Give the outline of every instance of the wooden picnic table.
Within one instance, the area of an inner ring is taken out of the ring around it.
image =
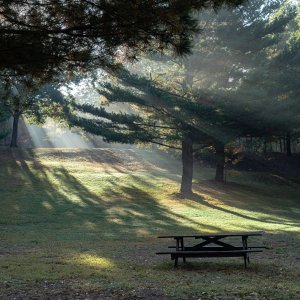
[[[159,252],[155,254],[161,255],[166,254],[170,254],[172,260],[175,260],[175,266],[178,266],[178,258],[182,257],[184,262],[186,262],[186,257],[243,257],[244,259],[245,269],[250,262],[249,254],[253,252],[262,252],[262,249],[267,248],[262,246],[248,246],[248,237],[262,236],[265,232],[259,231],[255,232],[235,232],[227,233],[223,232],[219,233],[211,233],[188,235],[173,235],[159,236],[158,238],[175,239],[175,245],[167,247],[174,250]],[[241,237],[241,244],[237,246],[227,241],[225,243],[224,239],[230,237]],[[193,240],[202,240],[195,244],[186,246],[187,242]]]

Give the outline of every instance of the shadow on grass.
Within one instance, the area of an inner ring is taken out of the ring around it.
[[[186,198],[188,199],[213,209],[216,209],[225,213],[249,220],[259,222],[273,224],[280,224],[290,226],[300,227],[300,214],[299,189],[290,188],[288,194],[286,188],[282,191],[274,190],[271,186],[269,191],[265,189],[269,187],[249,186],[232,182],[224,184],[211,181],[204,181],[195,186],[196,192]],[[266,217],[254,217],[251,215],[255,215],[259,213],[267,215]],[[235,209],[240,209],[251,213],[247,214],[235,211]],[[207,195],[217,201],[210,201],[205,196]],[[195,207],[192,203],[187,203],[190,207]]]
[[[13,224],[21,225],[19,229],[21,238],[29,236],[44,240],[55,239],[93,239],[100,240],[104,238],[127,239],[133,239],[146,235],[154,236],[158,232],[189,232],[191,227],[182,225],[178,220],[187,221],[191,224],[204,225],[181,215],[162,205],[152,196],[151,190],[156,189],[151,182],[141,177],[131,174],[124,176],[117,177],[112,174],[116,171],[124,172],[116,166],[110,171],[105,169],[105,188],[100,191],[93,192],[82,182],[63,167],[49,167],[42,165],[37,161],[29,161],[25,155],[33,156],[33,151],[30,155],[17,150],[12,152],[12,157],[2,165],[2,175],[4,179],[8,179],[6,190],[1,198],[2,205],[6,207],[7,212],[16,217],[6,222]],[[212,231],[220,228],[211,226]],[[99,179],[99,185],[103,184]]]
[[[175,233],[180,232],[190,232],[192,226],[206,227],[213,231],[221,230],[220,228],[203,224],[192,219],[176,213],[171,208],[161,205],[157,199],[151,193],[155,188],[150,180],[151,174],[147,178],[130,173],[125,174],[123,169],[116,164],[110,169],[102,170],[105,176],[105,186],[99,191],[92,191],[82,182],[63,167],[47,167],[34,160],[34,152],[25,153],[19,150],[6,153],[6,161],[2,165],[2,181],[7,183],[1,202],[12,215],[18,217],[7,222],[20,224],[37,225],[43,223],[43,228],[36,228],[38,236],[43,230],[46,238],[48,233],[62,240],[65,236],[83,239],[94,237],[100,240],[105,237],[124,238],[134,239],[144,235],[154,235],[159,232]],[[288,200],[288,205],[283,205],[279,195],[271,196],[263,189],[253,191],[253,188],[242,184],[228,183],[224,185],[205,181],[195,189],[201,193],[194,194],[188,199],[213,209],[219,210],[227,214],[253,221],[265,223],[289,225],[299,227],[300,211],[300,205],[296,199]],[[233,209],[243,209],[248,211],[264,213],[269,216],[259,218],[237,211]],[[200,194],[205,193],[226,205],[219,205],[209,201]],[[189,200],[186,205],[192,207],[197,207]],[[119,177],[115,176],[115,172],[125,175]],[[262,199],[257,197],[258,192],[262,194]],[[184,227],[183,222],[191,224]],[[100,179],[99,185],[103,184]],[[243,200],[246,196],[247,202]]]

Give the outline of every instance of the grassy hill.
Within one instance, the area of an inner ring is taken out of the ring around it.
[[[5,299],[151,299],[300,299],[300,185],[277,175],[264,172],[246,172],[231,170],[226,173],[227,184],[217,184],[212,181],[214,170],[197,166],[194,184],[195,194],[186,200],[177,195],[180,179],[180,162],[164,153],[141,150],[127,150],[95,149],[91,150],[67,149],[3,150],[0,154],[0,298]],[[246,231],[263,230],[267,233],[261,242],[271,248],[263,253],[252,255],[251,267],[244,271],[242,259],[237,258],[188,260],[188,264],[175,269],[169,257],[156,257],[155,252],[167,246],[167,241],[158,240],[156,236],[162,234],[226,231]]]

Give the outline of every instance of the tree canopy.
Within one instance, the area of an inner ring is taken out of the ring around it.
[[[210,7],[217,8],[224,4],[233,5],[239,4],[243,0],[201,0],[173,1],[165,0],[131,1],[115,0],[111,1],[95,0],[66,1],[62,0],[29,0],[25,1],[13,0],[0,1],[0,71],[16,71],[20,74],[41,74],[59,72],[63,70],[71,70],[75,68],[102,67],[110,67],[116,62],[115,57],[122,56],[134,60],[139,53],[150,51],[163,51],[170,48],[174,53],[182,55],[187,53],[191,50],[192,35],[199,30],[196,20],[193,16],[193,12]]]

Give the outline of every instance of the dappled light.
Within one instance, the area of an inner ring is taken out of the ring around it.
[[[86,254],[82,254],[70,260],[72,263],[89,266],[89,267],[93,267],[101,269],[110,269],[114,267],[114,264],[110,260],[105,258],[99,257],[96,255]]]

